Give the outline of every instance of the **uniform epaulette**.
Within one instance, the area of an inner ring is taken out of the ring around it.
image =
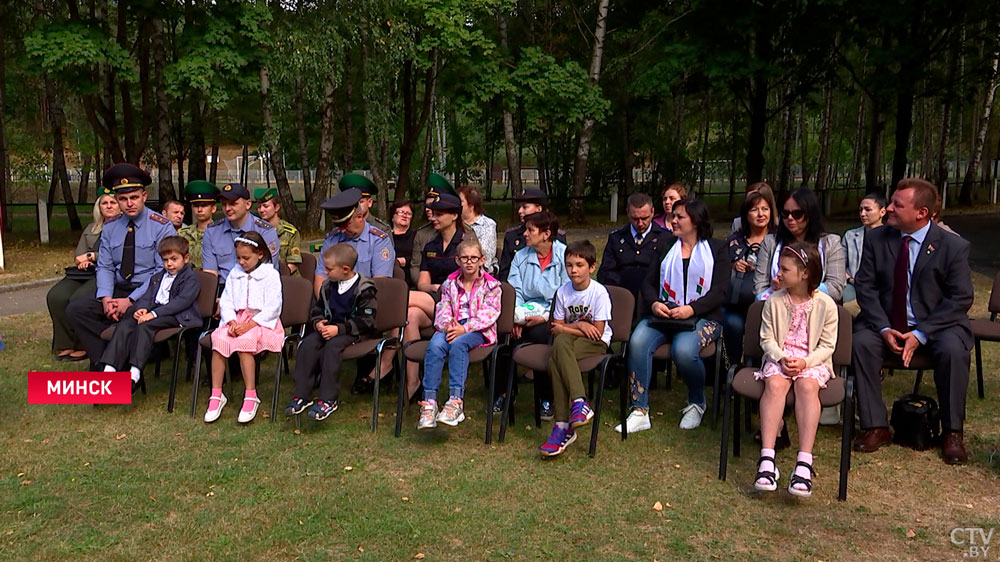
[[[124,212],[119,214],[111,218],[105,219],[104,223],[105,225],[118,220],[124,217],[125,216]]]
[[[293,225],[289,223],[284,223],[280,225],[284,231],[294,234],[298,232],[298,229]]]
[[[255,219],[255,225],[261,228],[268,229],[273,229],[274,227],[268,222],[258,217],[256,218]]]
[[[369,225],[369,229],[370,233],[379,238],[384,239],[388,237],[388,234],[382,230],[376,227]]]
[[[211,223],[207,228],[216,227],[221,225],[225,222],[226,218],[221,218]]]
[[[504,232],[504,234],[506,234],[514,231],[518,229],[522,226],[524,226],[522,224],[518,224],[507,228]]]
[[[152,212],[149,215],[150,219],[161,224],[168,224],[170,221],[163,216],[158,213]]]

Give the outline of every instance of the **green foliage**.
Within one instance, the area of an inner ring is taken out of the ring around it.
[[[120,79],[133,82],[138,78],[136,67],[128,52],[120,47],[109,34],[96,25],[80,21],[50,20],[40,20],[40,25],[24,39],[25,51],[30,61],[38,71],[57,75],[69,85],[81,93],[93,91],[96,87],[91,77],[96,67],[102,65],[117,73]]]

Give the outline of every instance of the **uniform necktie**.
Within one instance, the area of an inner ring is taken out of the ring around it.
[[[909,244],[912,239],[910,235],[904,235],[902,239],[894,270],[894,286],[892,310],[892,328],[903,333],[908,330],[907,313],[908,276],[909,262]]]
[[[642,243],[643,238],[643,234],[641,232],[636,234],[635,241],[638,246],[639,245]]]
[[[135,265],[135,223],[131,219],[128,224],[128,228],[123,247],[121,266],[121,275],[126,281],[130,280],[134,273]]]

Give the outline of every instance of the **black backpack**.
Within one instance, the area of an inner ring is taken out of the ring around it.
[[[893,442],[900,445],[918,450],[924,450],[936,445],[940,436],[940,417],[938,405],[934,399],[926,396],[915,394],[905,394],[897,399],[893,404],[890,423],[894,432]]]

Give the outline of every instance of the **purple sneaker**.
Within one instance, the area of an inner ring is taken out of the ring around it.
[[[594,412],[586,401],[577,401],[573,402],[571,407],[570,424],[571,428],[575,429],[588,424],[594,416]]]
[[[546,443],[540,447],[540,451],[541,455],[549,457],[556,456],[564,452],[565,449],[576,440],[576,433],[571,429],[563,429],[557,426],[554,426],[551,434]]]

